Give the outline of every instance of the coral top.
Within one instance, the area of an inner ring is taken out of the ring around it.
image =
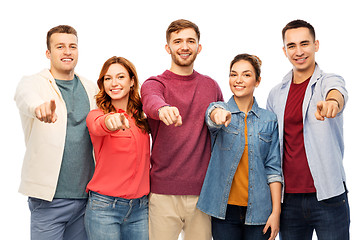
[[[94,148],[95,158],[96,163],[95,170],[93,177],[87,186],[87,191],[91,190],[100,194],[104,195],[129,199],[139,198],[149,193],[150,187],[149,180],[150,158],[150,141],[149,134],[144,132],[135,125],[135,119],[126,114],[122,109],[117,112],[124,113],[125,117],[129,120],[130,128],[125,130],[121,130],[110,132],[105,125],[105,120],[106,116],[114,113],[105,114],[99,109],[95,109],[89,113],[86,121]]]

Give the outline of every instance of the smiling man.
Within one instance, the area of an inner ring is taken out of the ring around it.
[[[315,37],[315,31],[312,25],[302,20],[294,20],[285,26],[282,33],[284,46],[283,50],[285,55],[293,66],[292,70],[286,75],[281,83],[272,89],[268,97],[267,108],[277,114],[279,125],[280,146],[282,155],[285,192],[282,206],[280,230],[280,240],[311,240],[314,229],[319,240],[344,240],[349,239],[349,231],[350,219],[344,168],[342,163],[344,152],[343,127],[343,110],[347,102],[348,96],[343,78],[337,75],[324,73],[315,62],[315,54],[319,49],[319,42]]]
[[[177,240],[180,233],[184,229],[184,239],[211,240],[211,224],[210,217],[196,208],[197,202],[210,158],[210,136],[204,120],[207,107],[211,102],[223,100],[221,91],[217,83],[212,79],[193,70],[194,62],[203,47],[199,44],[200,34],[198,26],[189,21],[180,19],[171,23],[167,29],[166,36],[167,43],[165,49],[172,57],[171,68],[160,75],[150,78],[144,82],[141,91],[144,112],[147,114],[152,136],[151,173],[150,171],[151,191],[149,204],[150,226],[150,240]]]
[[[77,33],[75,29],[66,25],[60,25],[49,30],[47,37],[47,46],[46,55],[50,62],[50,69],[46,69],[34,75],[24,77],[18,85],[15,95],[15,100],[19,110],[25,136],[26,148],[19,192],[29,197],[28,201],[31,214],[31,239],[41,240],[50,239],[69,239],[83,240],[87,239],[84,227],[84,215],[87,199],[86,186],[92,176],[94,169],[91,140],[86,125],[86,119],[88,112],[96,106],[94,97],[97,90],[95,83],[78,76],[74,72],[78,57],[78,44]]]

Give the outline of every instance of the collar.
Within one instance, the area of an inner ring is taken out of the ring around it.
[[[232,96],[228,102],[229,111],[233,114],[238,113],[242,113],[246,114],[244,112],[240,111],[235,101],[234,96]],[[257,117],[259,118],[260,110],[260,109],[258,105],[255,96],[254,99],[253,105],[250,111],[249,110],[249,114],[252,113]]]

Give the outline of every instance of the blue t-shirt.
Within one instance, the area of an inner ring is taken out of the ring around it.
[[[93,149],[89,133],[86,124],[86,118],[90,110],[90,105],[88,96],[82,84],[77,76],[75,75],[73,80],[59,80],[55,79],[56,83],[60,90],[63,98],[66,104],[67,112],[67,124],[66,137],[62,163],[58,180],[56,191],[54,198],[63,198],[78,199],[87,198],[86,187],[92,176],[94,171]]]

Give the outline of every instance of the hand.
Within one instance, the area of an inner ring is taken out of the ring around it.
[[[271,230],[271,234],[269,239],[267,240],[275,240],[276,237],[279,232],[280,220],[280,214],[276,214],[272,213],[269,217],[265,226],[263,230],[264,235],[268,230],[269,226]]]
[[[337,114],[338,114],[340,109],[339,108],[338,102],[333,100],[330,100],[326,101],[319,101],[317,104],[317,111],[315,112],[315,116],[317,120],[324,121],[326,116],[327,119],[328,118],[335,118]]]
[[[43,122],[48,123],[55,123],[57,119],[57,114],[55,113],[56,107],[55,100],[51,100],[50,102],[46,102],[42,104],[35,108],[35,114],[36,118]]]
[[[105,124],[109,131],[116,131],[122,129],[122,130],[129,129],[130,127],[128,119],[126,119],[125,115],[122,113],[116,113],[112,114],[109,114],[105,119]]]
[[[182,118],[179,112],[178,108],[169,106],[163,106],[165,107],[161,107],[158,111],[159,113],[159,117],[162,122],[168,126],[174,124],[175,127],[181,126],[182,124]]]
[[[211,112],[210,117],[213,122],[218,125],[225,125],[226,128],[230,123],[231,121],[231,112],[221,108],[216,108]]]

